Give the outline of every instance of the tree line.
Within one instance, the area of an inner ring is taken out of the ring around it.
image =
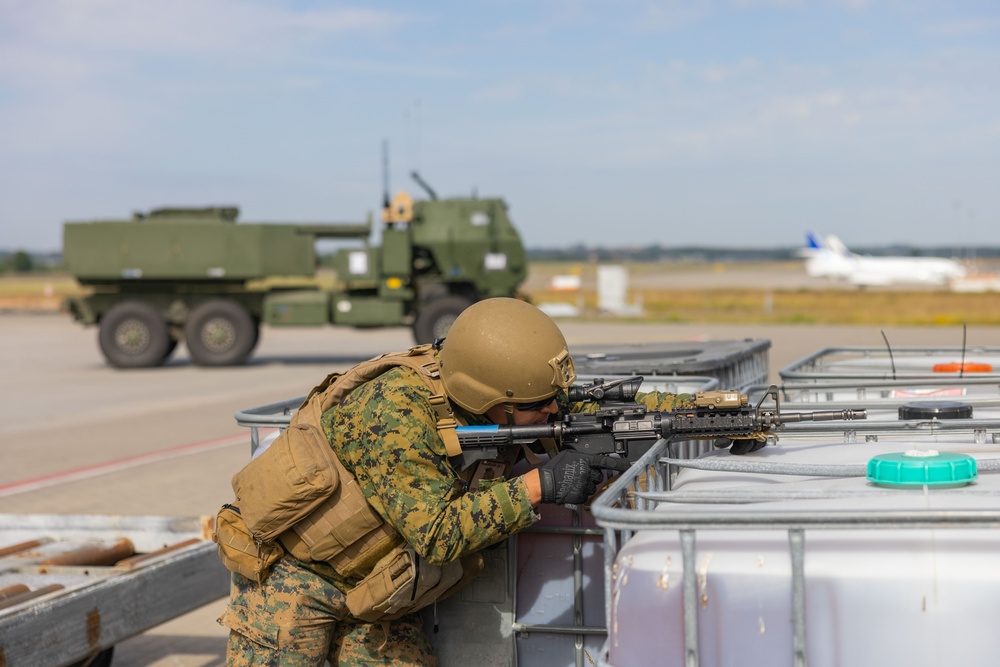
[[[670,247],[657,244],[632,247],[594,247],[578,244],[559,248],[530,248],[526,250],[529,261],[603,262],[655,263],[662,262],[738,262],[791,261],[799,258],[799,247],[752,248],[733,248],[702,246],[686,246]],[[1000,258],[1000,247],[919,247],[894,245],[890,246],[852,249],[857,253],[875,256],[928,257],[952,257],[965,260]],[[52,272],[62,268],[60,253],[33,253],[23,250],[8,251],[0,250],[0,273]],[[329,264],[321,258],[320,265]]]

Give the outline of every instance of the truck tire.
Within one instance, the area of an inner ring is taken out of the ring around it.
[[[166,320],[151,304],[141,301],[133,300],[120,303],[112,307],[101,319],[99,333],[99,344],[104,355],[111,364],[120,368],[150,367],[160,365],[169,353],[171,340]]]
[[[257,324],[247,311],[236,302],[223,299],[214,299],[203,303],[193,309],[187,319],[184,330],[185,342],[191,356],[196,363],[203,366],[217,366],[236,365],[244,363],[257,343],[259,333]]]
[[[457,317],[462,312],[474,302],[470,299],[458,296],[447,296],[430,301],[419,311],[414,321],[413,327],[414,337],[417,344],[431,343],[440,338],[444,338]]]

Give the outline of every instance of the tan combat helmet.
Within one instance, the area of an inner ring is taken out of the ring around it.
[[[552,397],[572,384],[576,376],[565,338],[555,323],[542,311],[526,302],[510,298],[492,298],[472,304],[458,316],[449,331],[440,354],[441,375],[449,397],[458,405],[475,414],[483,414],[494,405],[502,403],[530,403]]]

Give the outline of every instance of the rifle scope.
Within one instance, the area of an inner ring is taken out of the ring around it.
[[[570,386],[567,390],[569,402],[624,402],[628,403],[635,402],[635,397],[644,379],[641,375],[604,382],[604,378],[596,378],[591,384]]]

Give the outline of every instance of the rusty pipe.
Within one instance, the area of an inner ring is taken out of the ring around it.
[[[102,566],[111,565],[136,553],[133,543],[127,538],[122,538],[110,546],[98,543],[92,543],[84,544],[74,549],[41,561],[38,565]]]
[[[195,537],[187,540],[150,552],[135,555],[115,563],[116,568],[127,569],[131,569],[144,562],[153,558],[185,548],[203,541]]]
[[[4,609],[15,606],[29,600],[63,589],[65,587],[60,584],[50,584],[31,591],[12,596],[0,602],[0,609]]]

